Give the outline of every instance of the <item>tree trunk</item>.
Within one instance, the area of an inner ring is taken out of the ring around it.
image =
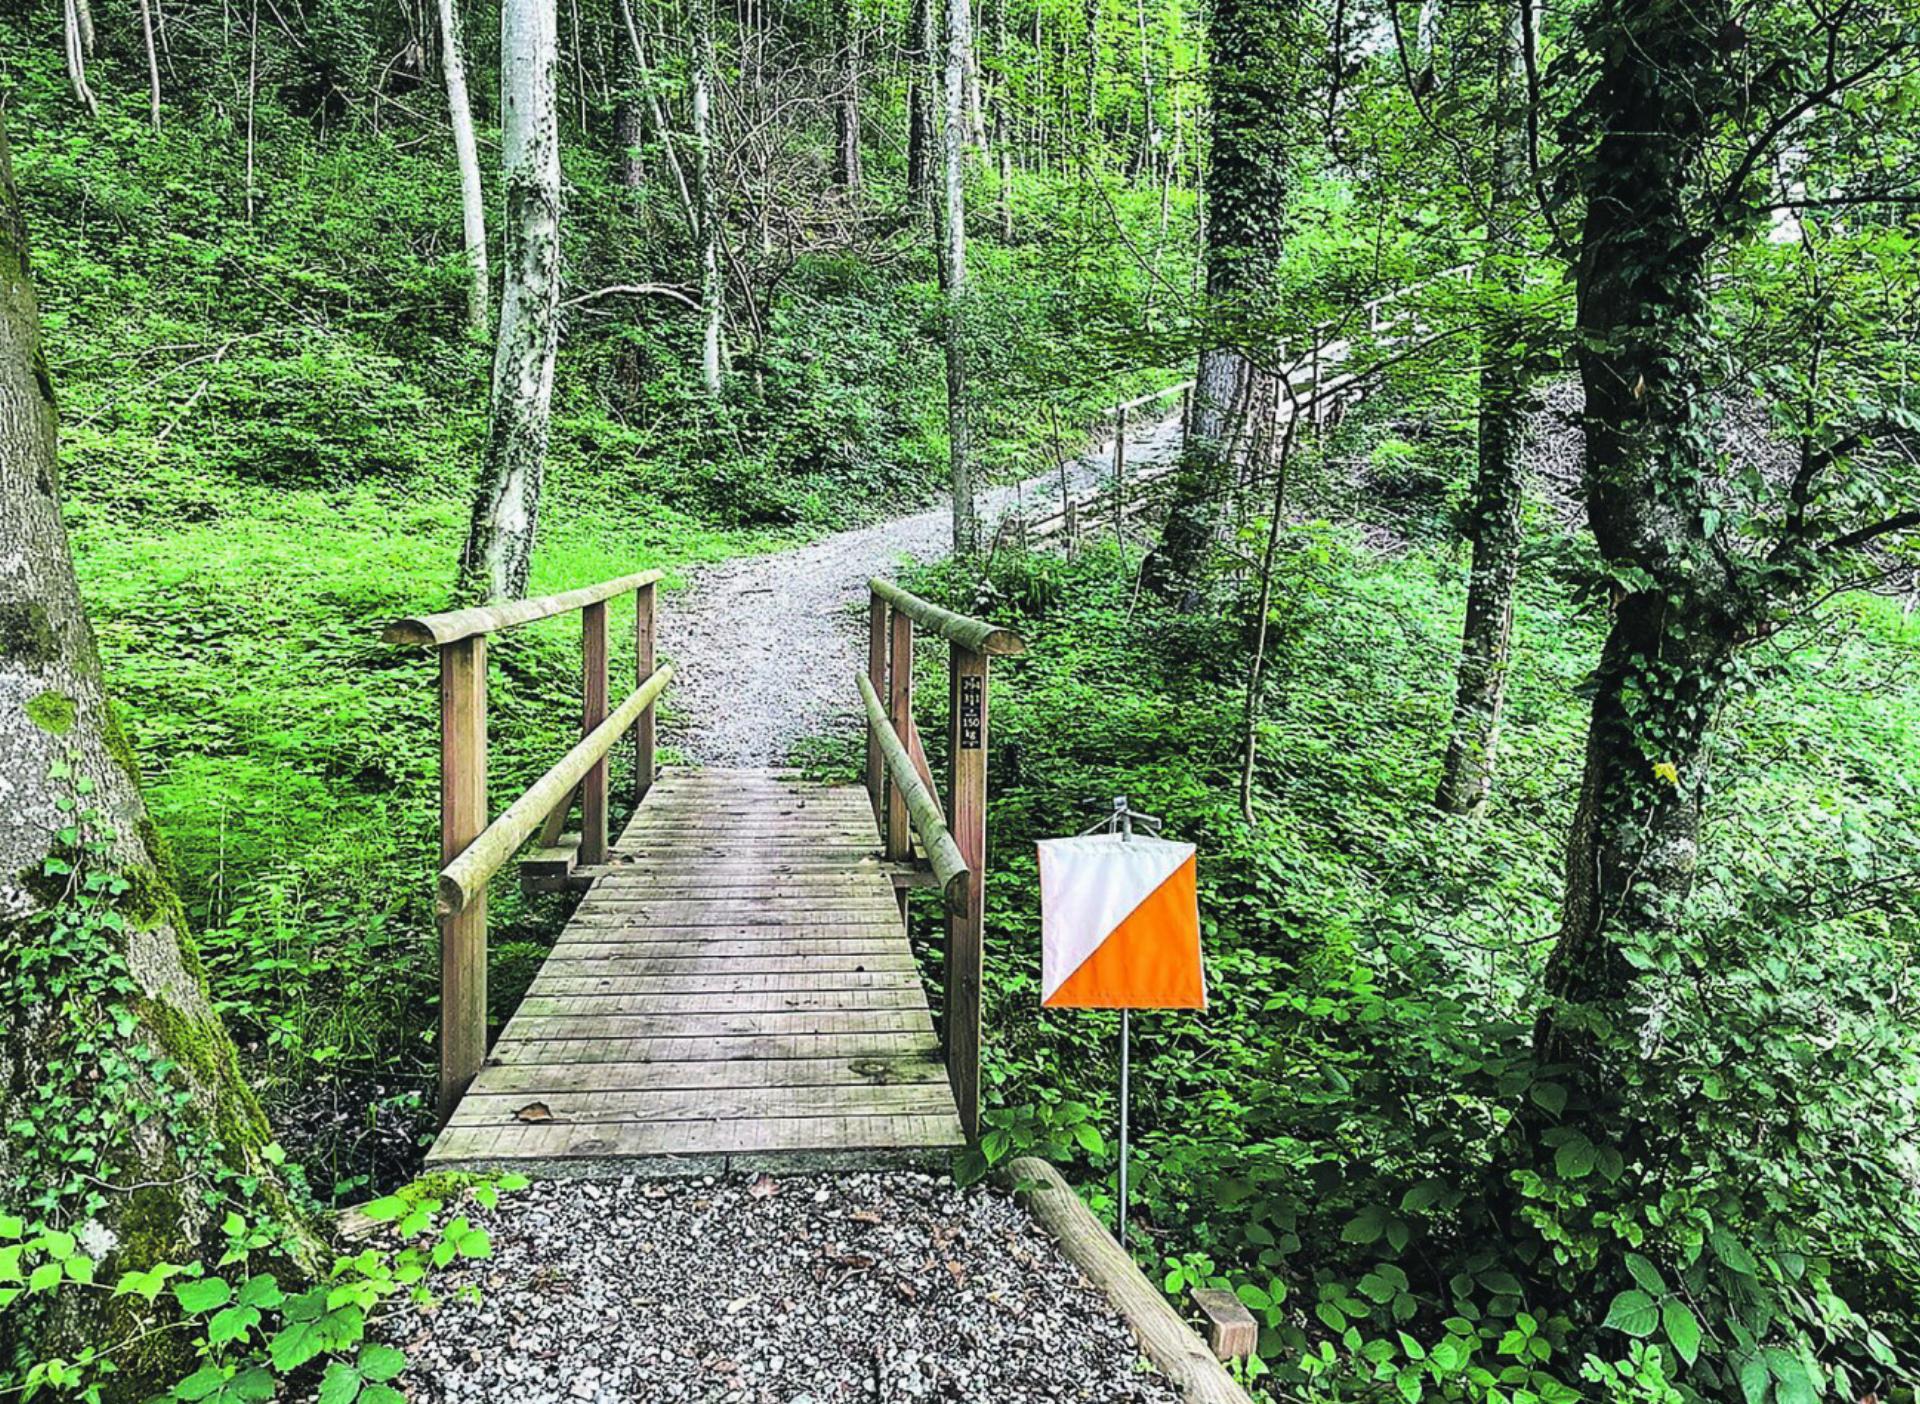
[[[834,38],[840,91],[836,95],[834,106],[836,144],[835,163],[835,182],[850,193],[861,189],[863,177],[860,145],[859,68],[859,36],[854,13],[854,0],[834,0]]]
[[[98,120],[98,104],[86,77],[86,60],[93,48],[93,29],[90,11],[83,0],[65,0],[63,38],[66,66],[71,88],[76,99],[92,118]]]
[[[483,190],[455,0],[438,0],[444,77],[461,189],[464,248],[469,265],[468,326],[484,334],[489,320],[489,283]]]
[[[645,187],[645,169],[642,153],[644,138],[640,104],[628,95],[616,99],[613,116],[615,155],[615,178],[618,185],[628,191],[639,191]]]
[[[0,773],[6,787],[0,846],[0,1115],[10,1130],[0,1145],[0,1200],[17,1209],[34,1199],[49,1226],[76,1230],[102,1284],[160,1261],[192,1261],[225,1216],[231,1173],[259,1176],[266,1193],[261,1206],[300,1227],[267,1153],[272,1132],[237,1067],[235,1050],[214,1008],[158,839],[141,800],[136,762],[110,711],[93,633],[78,592],[59,502],[55,410],[4,129],[0,127],[0,541]],[[138,1298],[88,1294],[52,1313],[30,1313],[25,1302],[0,1315],[0,1359],[25,1345],[39,1359],[119,1346],[151,1324]],[[189,1352],[184,1333],[164,1331],[124,1358],[113,1392],[136,1400],[173,1383]],[[83,1145],[96,1154],[80,1176],[70,1152]],[[80,878],[88,871],[116,887],[89,889]]]
[[[697,236],[698,212],[674,145],[672,132],[667,123],[664,110],[654,85],[650,61],[628,0],[619,0],[619,17],[629,42],[629,51],[640,93],[660,144],[664,161],[673,180],[683,213],[688,222],[689,230]]]
[[[1098,72],[1100,53],[1100,0],[1084,0],[1083,10],[1085,51],[1083,128],[1087,143],[1087,156],[1090,161],[1097,155],[1096,139],[1098,128]]]
[[[910,204],[917,204],[925,198],[928,190],[934,140],[933,100],[930,75],[936,43],[936,22],[932,6],[935,0],[914,0],[909,23],[910,32],[907,57],[909,63],[907,193]]]
[[[710,113],[715,61],[712,28],[711,0],[692,0],[694,56],[692,101],[695,156],[695,197],[697,202],[702,322],[702,381],[708,394],[717,396],[721,389],[721,330],[723,289],[719,265],[720,228]]]
[[[156,45],[151,0],[140,0],[139,4],[149,81],[150,125],[157,134],[161,128],[161,93],[160,70]]]
[[[1760,602],[1716,547],[1703,516],[1716,442],[1702,371],[1708,352],[1707,231],[1691,225],[1690,211],[1724,77],[1718,43],[1729,20],[1728,0],[1687,7],[1628,0],[1601,0],[1586,23],[1602,65],[1581,114],[1596,141],[1574,168],[1586,204],[1578,266],[1578,363],[1586,395],[1584,484],[1590,520],[1601,554],[1618,575],[1646,581],[1620,595],[1598,669],[1580,796],[1568,843],[1562,923],[1546,972],[1546,1002],[1536,1026],[1536,1057],[1566,1070],[1574,1107],[1603,1123],[1625,1081],[1611,1060],[1636,1056],[1633,948],[1666,930],[1688,891],[1697,861],[1705,743],[1737,648],[1752,635]]]
[[[1211,156],[1205,180],[1206,283],[1211,303],[1241,326],[1256,328],[1275,313],[1275,280],[1283,249],[1289,179],[1286,116],[1299,106],[1297,63],[1307,47],[1291,9],[1254,0],[1216,0],[1210,25],[1213,120]],[[1236,483],[1233,446],[1250,440],[1249,429],[1262,406],[1274,403],[1270,372],[1257,372],[1242,345],[1219,345],[1200,354],[1191,421],[1162,536],[1148,564],[1145,582],[1164,598],[1200,601],[1199,581]]]
[[[1491,229],[1479,277],[1499,305],[1483,340],[1478,412],[1478,461],[1465,525],[1472,555],[1455,706],[1435,804],[1446,813],[1477,813],[1490,795],[1509,668],[1511,626],[1521,544],[1520,523],[1523,495],[1520,454],[1527,377],[1520,352],[1521,332],[1508,310],[1520,287],[1516,197],[1522,189],[1524,155],[1519,104],[1511,99],[1517,51],[1517,12],[1503,13],[1496,51],[1494,147],[1489,196]]]
[[[965,185],[968,138],[967,86],[971,60],[972,38],[969,0],[945,0],[946,38],[944,156],[943,269],[946,287],[945,347],[954,556],[966,559],[978,552],[978,531],[971,463],[970,420],[966,386],[966,319],[968,300]]]
[[[557,35],[553,0],[504,0],[501,13],[503,186],[505,191],[504,270],[487,445],[461,575],[461,595],[477,600],[520,598],[527,584],[549,435],[560,287],[560,184],[555,78]]]

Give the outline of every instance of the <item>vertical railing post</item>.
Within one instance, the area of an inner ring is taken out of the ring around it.
[[[983,911],[986,856],[986,786],[988,734],[988,656],[955,643],[950,652],[950,757],[951,833],[968,868],[958,909],[948,911],[945,971],[944,1052],[961,1124],[969,1142],[979,1139],[981,1002],[983,975]]]
[[[583,710],[581,735],[585,736],[604,721],[608,713],[608,636],[606,603],[602,601],[582,607]],[[608,759],[604,756],[588,770],[581,783],[581,839],[578,861],[583,866],[597,866],[606,862],[608,831]]]
[[[888,633],[888,604],[876,592],[870,595],[868,677],[877,697],[890,697],[887,677]],[[884,823],[886,814],[884,758],[872,729],[869,725],[866,729],[865,783],[877,823]]]
[[[1116,427],[1113,464],[1114,524],[1117,542],[1123,540],[1123,533],[1125,506],[1125,483],[1127,412],[1123,404],[1115,409]]]
[[[656,669],[656,585],[649,582],[636,590],[635,648],[636,652],[636,686],[643,684]],[[656,762],[656,705],[650,704],[642,713],[635,727],[636,744],[635,807],[644,800],[653,782]]]
[[[453,862],[487,827],[487,648],[485,635],[473,635],[440,648],[441,785],[441,867]],[[438,1109],[441,1125],[450,1118],[458,1100],[485,1061],[487,1037],[487,895],[481,891],[459,913],[440,920],[441,1022]]]
[[[889,716],[895,733],[904,747],[910,746],[913,686],[913,621],[903,610],[894,609],[891,613],[888,675]],[[898,784],[889,784],[886,814],[886,853],[891,861],[911,860],[913,850],[909,814]]]

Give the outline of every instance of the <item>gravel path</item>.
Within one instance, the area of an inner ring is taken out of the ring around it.
[[[381,1332],[411,1355],[410,1396],[437,1404],[695,1404],[916,1404],[920,1400],[963,1404],[1179,1404],[1174,1386],[1142,1365],[1128,1331],[1020,1208],[1002,1194],[924,1175],[890,1173],[780,1179],[557,1181],[504,1197],[497,1211],[475,1217],[492,1234],[494,1255],[436,1277],[437,1309],[410,1307]]]
[[[662,600],[661,651],[677,668],[670,695],[674,721],[664,738],[691,762],[727,766],[784,765],[795,741],[822,733],[856,712],[853,672],[864,664],[866,582],[872,575],[893,573],[903,561],[927,562],[945,555],[950,541],[950,511],[944,503],[929,510],[828,537],[793,550],[731,560],[692,573],[688,587]],[[1018,503],[1031,512],[1059,497],[1058,474],[1052,473],[983,494],[981,510],[988,540],[996,523]],[[1129,436],[1129,467],[1165,461],[1178,450],[1178,420],[1177,415]],[[1111,473],[1111,440],[1068,465],[1075,490]]]

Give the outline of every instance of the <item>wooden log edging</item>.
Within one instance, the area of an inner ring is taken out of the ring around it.
[[[1018,633],[984,621],[960,615],[913,594],[889,581],[875,577],[869,583],[872,594],[884,600],[896,610],[939,636],[969,649],[992,656],[1016,656],[1025,653],[1025,644]]]
[[[626,701],[496,819],[439,874],[437,907],[442,917],[458,915],[473,897],[484,892],[489,879],[541,824],[544,819],[657,699],[674,674],[671,665],[658,668]]]
[[[1179,1387],[1189,1404],[1254,1404],[1249,1396],[1050,1164],[1035,1157],[1020,1157],[1003,1166],[997,1177],[1060,1246],[1064,1255],[1097,1287],[1133,1332],[1144,1354]]]
[[[950,909],[960,895],[955,882],[966,879],[969,869],[943,819],[936,801],[920,777],[909,754],[896,735],[886,709],[865,672],[856,674],[871,737],[877,744],[896,793],[902,799]]]

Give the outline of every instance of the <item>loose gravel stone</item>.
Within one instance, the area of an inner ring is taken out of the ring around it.
[[[473,1217],[492,1235],[494,1254],[433,1278],[438,1305],[408,1308],[381,1328],[413,1361],[405,1382],[413,1399],[471,1404],[654,1404],[654,1400],[745,1404],[1179,1404],[1178,1390],[1142,1362],[1127,1327],[1020,1207],[1000,1192],[909,1172],[823,1178],[736,1177],[690,1181],[542,1182]]]

